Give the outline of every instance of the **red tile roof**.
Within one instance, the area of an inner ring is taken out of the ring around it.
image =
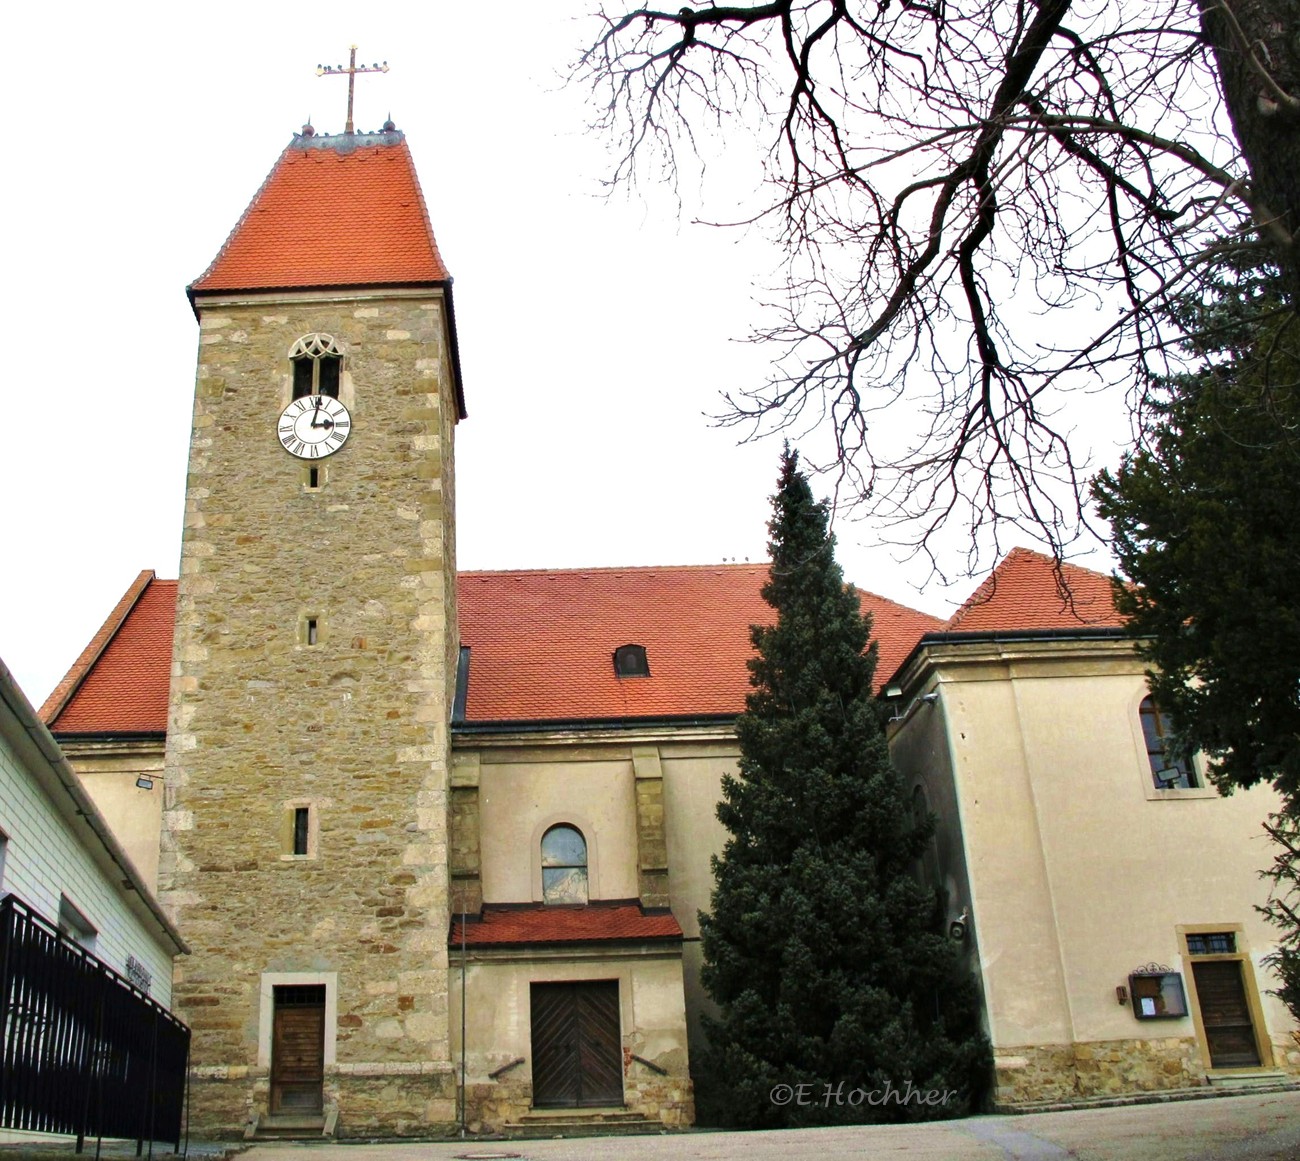
[[[70,671],[41,708],[40,717],[55,734],[146,733],[162,734],[166,732],[177,581],[157,580],[151,570],[140,574]]]
[[[680,940],[684,933],[670,912],[645,911],[637,901],[594,902],[588,906],[504,905],[486,904],[479,915],[468,917],[465,924],[464,943],[472,947]],[[462,944],[461,922],[458,916],[453,918],[448,943],[453,948]]]
[[[287,146],[210,267],[190,288],[191,294],[220,291],[356,286],[429,284],[450,280],[438,251],[409,150],[402,133],[389,133],[296,138]]]
[[[760,596],[766,564],[461,573],[459,580],[460,638],[471,650],[466,721],[472,723],[728,716],[741,712],[748,689],[749,625],[771,622],[772,612]],[[176,583],[142,573],[41,711],[43,719],[58,733],[165,732]],[[1061,566],[1069,596],[1062,596],[1050,557],[1015,548],[948,623],[864,591],[859,594],[864,611],[872,613],[881,655],[876,675],[882,683],[892,675],[924,633],[939,631],[983,632],[1120,626],[1107,576],[1072,565]],[[626,643],[646,646],[651,677],[619,678],[613,674],[612,651]]]
[[[945,631],[982,632],[1100,627],[1121,627],[1124,623],[1113,603],[1110,577],[1069,563],[1056,564],[1051,557],[1025,548],[1014,548],[945,625]]]
[[[466,720],[470,722],[640,718],[733,715],[742,711],[749,684],[746,661],[751,655],[750,624],[771,624],[774,613],[759,594],[769,568],[766,564],[460,573],[458,593],[461,641],[471,649]],[[872,613],[881,653],[876,675],[882,682],[899,665],[923,633],[943,628],[939,619],[862,591],[862,610]],[[612,661],[613,650],[628,643],[646,646],[649,678],[615,677]]]

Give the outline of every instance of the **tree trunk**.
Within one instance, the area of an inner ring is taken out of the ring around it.
[[[1289,269],[1294,301],[1300,302],[1300,260],[1296,237],[1300,224],[1300,0],[1200,0],[1202,30],[1215,55],[1225,101],[1238,142],[1251,172],[1256,218],[1264,238],[1275,244],[1279,259]]]

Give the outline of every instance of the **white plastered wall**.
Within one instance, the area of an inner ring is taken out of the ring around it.
[[[88,851],[32,772],[33,764],[43,760],[32,745],[24,742],[7,707],[0,706],[5,728],[0,731],[0,829],[8,838],[0,892],[12,893],[52,922],[57,920],[61,897],[66,896],[96,930],[93,953],[123,975],[128,957],[133,956],[151,973],[151,996],[166,1007],[171,1005],[172,953],[159,936],[150,931],[126,903],[120,881],[109,877]]]

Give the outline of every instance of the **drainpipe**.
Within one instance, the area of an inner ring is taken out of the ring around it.
[[[467,1134],[466,1109],[466,1055],[467,1051],[466,1034],[466,1014],[467,1000],[466,993],[467,971],[467,958],[466,941],[467,937],[465,900],[462,896],[461,927],[462,938],[461,943],[461,1070],[460,1085],[460,1135],[463,1140]]]

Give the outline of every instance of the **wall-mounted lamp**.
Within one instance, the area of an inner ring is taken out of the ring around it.
[[[939,700],[939,692],[935,690],[913,698],[905,707],[896,709],[893,715],[889,720],[890,724],[901,722],[908,718],[916,707],[922,703],[932,705]],[[893,686],[884,691],[886,699],[894,699],[901,698],[902,692],[901,687]]]
[[[960,916],[949,924],[949,936],[954,942],[964,943],[969,935],[969,928],[970,922],[967,908],[963,908]]]
[[[137,778],[135,784],[137,788],[148,790],[152,790],[154,784],[152,779],[146,775],[141,774]]]
[[[1115,989],[1117,1003],[1122,1006],[1127,1005],[1129,996],[1128,989],[1125,985],[1118,985]]]

